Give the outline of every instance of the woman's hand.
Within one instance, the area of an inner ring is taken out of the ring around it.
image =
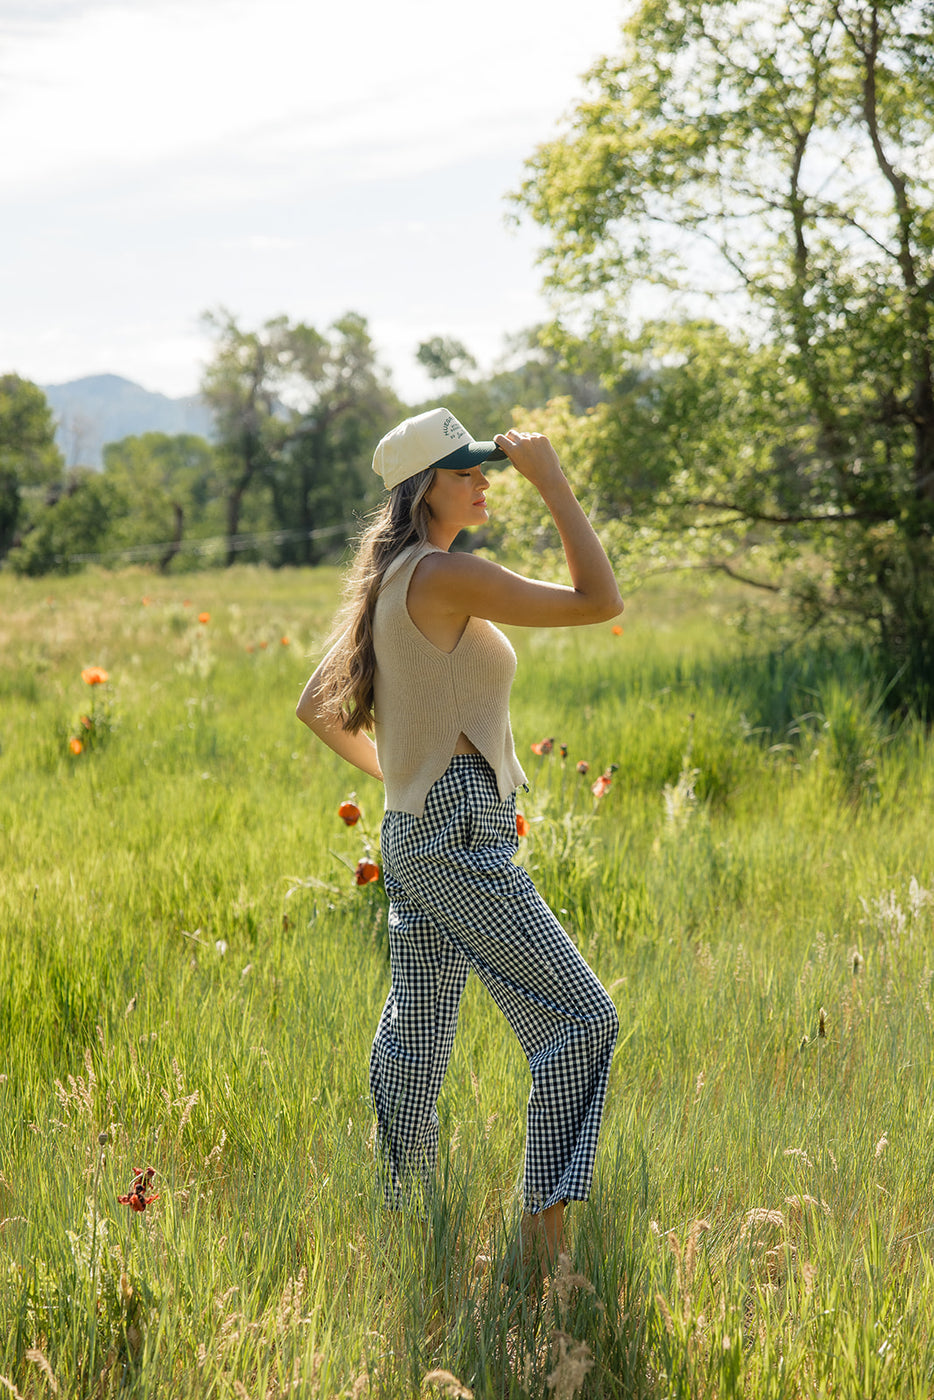
[[[564,478],[558,457],[548,438],[542,434],[520,432],[511,429],[508,433],[497,435],[494,440],[497,446],[506,453],[515,469],[541,491]]]

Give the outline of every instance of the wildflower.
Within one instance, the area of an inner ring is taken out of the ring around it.
[[[84,746],[82,740],[76,736],[72,736],[69,741],[69,748],[72,754],[79,755],[83,752]]]
[[[147,607],[151,605],[152,599],[148,596],[143,596],[141,601],[143,606]]]
[[[259,644],[261,650],[265,650],[268,646],[268,642],[262,639]]]
[[[210,613],[205,611],[198,614],[198,622],[203,625],[207,624],[210,620]]]
[[[288,636],[282,636],[279,643],[283,646],[287,646],[290,644]]]
[[[380,875],[379,867],[370,857],[364,857],[358,863],[355,872],[355,882],[359,887],[378,880]]]
[[[520,839],[527,836],[530,830],[530,824],[527,818],[521,813],[517,812],[516,816],[517,834]]]
[[[78,718],[80,723],[84,729],[90,731],[93,727],[93,722],[92,718],[86,715],[82,715]]]
[[[538,756],[544,756],[549,755],[553,752],[554,744],[554,737],[531,743],[531,750]]]
[[[566,760],[568,756],[568,747],[565,743],[560,746],[560,754],[562,761]]]
[[[617,624],[612,627],[611,631],[614,636],[618,636],[623,635],[624,630],[622,626]]]
[[[585,760],[579,760],[576,765],[576,770],[581,776],[586,776],[590,768],[589,762]]]
[[[338,813],[339,817],[349,826],[355,825],[360,819],[362,815],[361,809],[357,805],[351,798],[339,804]]]
[[[609,791],[612,781],[612,772],[608,768],[592,785],[591,790],[595,798],[600,799]]]
[[[228,945],[226,941],[227,940],[219,939],[215,941],[215,949],[222,957],[228,950]]]
[[[120,1204],[128,1205],[133,1211],[142,1212],[150,1204],[158,1198],[158,1193],[147,1195],[153,1183],[155,1172],[151,1166],[144,1170],[134,1168],[134,1179],[128,1194],[117,1198]]]
[[[87,667],[82,670],[81,675],[83,681],[90,686],[94,686],[105,683],[109,680],[109,673],[101,667]]]

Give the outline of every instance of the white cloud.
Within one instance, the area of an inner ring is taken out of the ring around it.
[[[401,172],[497,148],[506,133],[525,141],[543,137],[575,75],[613,35],[617,6],[605,0],[583,0],[569,25],[567,5],[556,0],[475,0],[468,11],[416,0],[390,6],[379,0],[358,0],[354,5],[310,4],[303,0],[162,0],[154,4],[114,4],[75,9],[59,20],[9,32],[1,90],[4,122],[18,137],[5,148],[3,182],[112,180],[120,169],[137,170],[151,162],[208,157],[222,148],[248,165],[285,164],[309,154],[349,154],[350,174],[385,173],[387,152],[393,149]]]
[[[202,308],[225,304],[248,324],[282,312],[323,324],[350,307],[368,316],[376,343],[407,381],[417,341],[438,332],[460,335],[483,359],[506,331],[541,317],[531,233],[506,233],[502,196],[521,176],[522,162],[581,91],[578,74],[615,43],[624,0],[475,0],[469,8],[422,0],[357,0],[351,4],[296,0],[9,0],[0,15],[0,120],[9,134],[0,166],[0,363],[46,383],[107,368],[172,393],[193,391],[207,344],[197,324]]]

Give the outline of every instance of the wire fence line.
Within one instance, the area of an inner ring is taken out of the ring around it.
[[[139,544],[114,550],[56,555],[56,561],[69,563],[146,562],[160,558],[168,551],[202,556],[232,552],[242,552],[269,544],[277,545],[311,539],[319,539],[342,535],[348,539],[357,527],[355,523],[346,523],[310,530],[281,530],[240,534],[231,537],[226,535],[187,540]]]

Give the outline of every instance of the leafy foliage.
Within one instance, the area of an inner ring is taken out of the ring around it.
[[[545,262],[558,313],[577,318],[585,307],[614,405],[601,415],[616,431],[616,494],[632,497],[656,560],[736,569],[751,547],[765,567],[761,582],[785,586],[808,623],[851,621],[871,637],[903,696],[934,707],[934,214],[930,64],[934,13],[911,0],[786,0],[781,6],[720,0],[674,5],[645,0],[624,29],[622,53],[596,64],[568,131],[536,152],[518,199],[551,236]],[[675,297],[679,322],[624,328],[648,287]]]
[[[375,490],[366,474],[373,445],[398,414],[399,404],[380,368],[364,317],[348,312],[324,334],[309,325],[279,316],[253,331],[243,330],[229,313],[222,312],[207,318],[217,334],[217,350],[205,374],[201,392],[214,409],[220,441],[219,461],[225,484],[229,564],[233,559],[245,493],[263,486],[269,493],[274,521],[289,536],[282,541],[284,560],[309,564],[317,558],[316,532],[347,522],[356,506]]]
[[[23,503],[25,494],[55,482],[61,478],[64,464],[54,440],[54,424],[51,410],[43,393],[36,385],[14,374],[0,376],[0,561],[16,540],[18,529],[23,522]]]

